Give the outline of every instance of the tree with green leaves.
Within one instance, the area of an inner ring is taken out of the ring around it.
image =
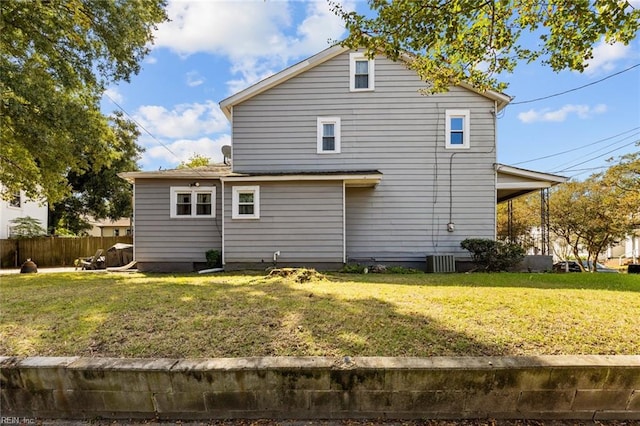
[[[581,182],[568,182],[553,189],[550,198],[550,227],[552,232],[562,241],[563,245],[569,247],[574,257],[579,260],[582,249],[587,252],[587,260],[589,265],[595,265],[598,256],[610,246],[623,238],[637,226],[637,216],[640,211],[640,205],[625,196],[620,187],[611,180],[607,173],[594,175]]]
[[[46,198],[51,203],[58,202],[73,191],[68,177],[104,170],[131,153],[129,143],[118,136],[117,118],[110,119],[100,111],[100,100],[107,85],[120,81],[127,81],[140,70],[140,62],[148,52],[156,25],[166,20],[165,0],[88,1],[84,0],[5,0],[0,3],[0,91],[3,99],[0,104],[2,144],[0,152],[0,179],[7,195],[22,189],[32,199]]]
[[[212,160],[208,157],[197,153],[194,153],[189,159],[180,163],[177,167],[178,169],[191,168],[201,167],[206,166],[210,164]]]
[[[624,198],[626,203],[631,206],[635,206],[635,212],[637,216],[637,222],[640,226],[640,151],[636,151],[622,156],[616,159],[610,159],[609,162],[613,163],[605,172],[598,175],[605,183],[616,191],[620,197]],[[640,141],[635,145],[640,147]]]
[[[427,92],[443,92],[450,86],[464,81],[480,89],[505,89],[506,83],[498,81],[497,74],[512,72],[519,61],[532,62],[538,60],[555,71],[568,70],[584,71],[588,60],[593,57],[593,46],[601,40],[611,44],[618,42],[626,44],[635,38],[640,26],[640,12],[627,1],[615,0],[506,0],[502,1],[466,0],[369,0],[370,7],[374,13],[373,17],[346,10],[338,3],[332,2],[333,11],[344,20],[349,34],[342,44],[352,48],[365,48],[370,55],[381,53],[394,60],[404,58],[420,77],[431,84]],[[532,37],[522,37],[529,32]]]
[[[132,122],[125,119],[121,113],[115,113],[110,119],[110,124],[115,133],[120,149],[121,155],[113,160],[109,166],[89,170],[83,173],[69,172],[66,177],[71,193],[58,202],[50,204],[49,218],[50,230],[52,234],[68,233],[79,235],[92,226],[86,221],[88,217],[99,219],[108,218],[114,220],[124,217],[130,217],[133,211],[132,202],[133,192],[131,184],[117,175],[121,172],[138,170],[137,160],[142,150],[136,143],[139,133],[137,126]]]
[[[498,204],[497,209],[497,239],[501,241],[508,241],[519,245],[526,250],[534,246],[535,242],[532,233],[532,229],[540,226],[540,195],[537,193],[517,198],[511,201],[512,205],[511,227],[509,221],[508,201]]]

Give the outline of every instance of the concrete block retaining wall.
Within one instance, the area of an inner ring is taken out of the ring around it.
[[[247,358],[190,360],[162,359],[153,360],[65,357],[0,358],[1,416],[8,417],[84,419],[100,417],[113,418],[210,419],[233,418],[325,419],[334,418],[379,418],[402,419],[429,418],[569,419],[615,419],[640,420],[640,356],[542,356],[528,357],[345,358],[341,359],[317,357]]]

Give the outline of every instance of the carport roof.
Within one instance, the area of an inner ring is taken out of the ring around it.
[[[541,172],[519,168],[502,164],[496,164],[495,167],[497,175],[497,182],[496,186],[497,192],[497,203],[504,202],[538,190],[548,188],[567,181],[567,177]]]

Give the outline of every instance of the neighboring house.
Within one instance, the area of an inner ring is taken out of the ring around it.
[[[88,217],[87,220],[91,227],[87,232],[88,235],[101,237],[124,236],[132,235],[132,222],[130,218],[121,218],[116,220],[106,219],[97,220],[92,217]]]
[[[30,217],[38,220],[43,228],[46,230],[48,225],[48,206],[46,202],[40,202],[28,200],[22,191],[19,193],[15,193],[11,200],[0,199],[0,239],[8,239],[11,235],[12,221],[17,218],[24,217]]]
[[[420,93],[426,84],[402,63],[379,57],[369,60],[361,53],[335,45],[222,101],[220,106],[232,124],[232,167],[220,165],[191,169],[125,173],[121,176],[135,183],[134,222],[135,257],[140,270],[193,270],[195,264],[204,262],[207,249],[221,250],[226,268],[265,267],[277,259],[279,265],[337,268],[349,261],[390,263],[423,266],[427,255],[450,255],[463,260],[470,256],[459,245],[466,238],[495,238],[496,203],[564,181],[561,177],[496,164],[496,117],[511,98],[498,92],[481,93],[466,85],[452,87],[448,93],[426,96]]]
[[[607,250],[607,259],[619,259],[620,264],[631,263],[638,263],[640,258],[640,229],[636,229],[632,234],[626,236],[625,239]]]

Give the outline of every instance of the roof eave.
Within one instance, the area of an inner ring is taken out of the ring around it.
[[[503,173],[530,179],[541,180],[552,182],[554,184],[558,184],[566,182],[569,178],[563,176],[547,173],[524,169],[518,168],[513,166],[509,166],[504,164],[496,163],[495,168],[496,172],[501,172]]]
[[[308,70],[349,50],[349,48],[337,44],[328,48],[305,60],[283,70],[223,100],[219,104],[221,109],[227,118],[231,120],[233,106],[241,103],[254,96],[280,84]]]

